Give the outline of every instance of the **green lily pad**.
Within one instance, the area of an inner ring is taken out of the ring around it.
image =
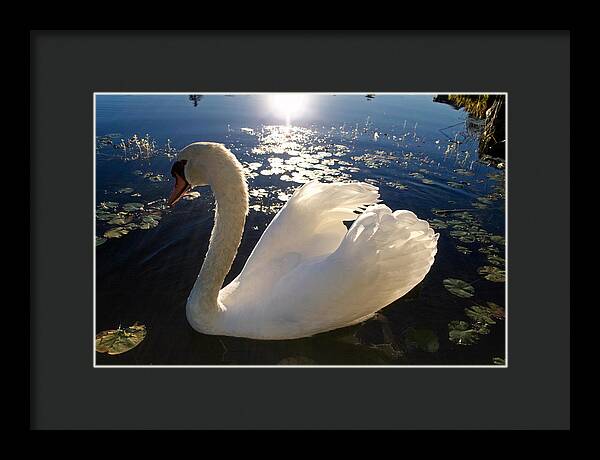
[[[503,244],[503,245],[505,244],[505,240],[503,236],[497,235],[491,235],[490,238],[490,240],[496,243]]]
[[[503,266],[505,265],[505,259],[495,254],[492,254],[487,257],[488,262],[492,264],[492,265]]]
[[[107,241],[107,239],[105,238],[96,236],[96,246],[97,246],[101,245]]]
[[[476,241],[475,237],[474,237],[470,235],[466,235],[458,238],[458,240],[464,243],[468,244],[473,243]]]
[[[470,345],[477,342],[479,339],[479,335],[478,331],[470,326],[467,322],[461,321],[452,321],[448,324],[449,334],[449,339],[450,341],[459,345]]]
[[[456,249],[463,254],[467,255],[471,253],[472,251],[468,248],[464,246],[458,245],[457,244]]]
[[[472,285],[460,279],[456,279],[448,278],[443,281],[444,287],[450,292],[455,295],[459,297],[466,298],[473,297],[475,290]]]
[[[142,223],[139,224],[139,228],[142,229],[150,229],[155,227],[159,224],[158,220],[157,220],[150,216],[144,216],[142,219]]]
[[[117,216],[117,214],[105,211],[97,211],[96,216],[96,218],[97,220],[106,221],[110,220]]]
[[[113,209],[118,207],[118,203],[116,202],[108,201],[106,202],[102,202],[100,203],[100,207],[104,209]]]
[[[505,317],[505,312],[504,308],[500,306],[495,303],[491,302],[487,301],[489,302],[486,302],[488,310],[491,316],[498,319],[504,319]]]
[[[407,344],[408,345],[422,351],[433,353],[439,351],[439,341],[437,336],[432,330],[426,329],[411,329],[407,334],[405,339]]]
[[[478,251],[486,255],[494,255],[498,253],[499,251],[495,246],[491,245],[490,246],[480,247]]]
[[[422,179],[422,183],[429,185],[434,183],[435,182],[429,179],[425,178],[426,179]]]
[[[465,309],[465,313],[475,324],[480,325],[487,325],[496,324],[496,321],[493,319],[491,311],[488,308],[477,305]]]
[[[437,230],[447,228],[447,224],[443,221],[440,219],[432,219],[428,221],[431,227]]]
[[[494,357],[493,360],[493,364],[496,365],[506,365],[505,359],[500,357]]]
[[[129,231],[127,228],[123,227],[114,227],[105,232],[103,236],[106,238],[119,238],[127,234]]]
[[[111,225],[124,225],[128,223],[132,220],[132,217],[124,213],[120,213],[116,215],[114,215],[116,216],[107,222],[107,223]]]
[[[496,266],[484,266],[477,269],[478,273],[488,280],[494,282],[505,282],[505,271]]]
[[[134,191],[134,189],[129,187],[125,187],[127,188],[122,188],[118,190],[118,193],[130,193]]]
[[[101,332],[96,335],[96,351],[102,353],[107,353],[110,355],[120,354],[131,350],[142,342],[146,336],[146,326],[135,323],[135,324],[125,329],[120,327],[116,330],[110,330]]]
[[[144,207],[145,206],[141,203],[136,202],[132,202],[130,203],[125,203],[123,206],[124,211],[129,212],[138,210],[142,210]]]

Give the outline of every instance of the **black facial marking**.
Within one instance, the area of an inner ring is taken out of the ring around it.
[[[171,170],[171,174],[174,178],[176,173],[182,178],[185,179],[184,169],[185,165],[187,162],[187,160],[179,160],[174,163]]]

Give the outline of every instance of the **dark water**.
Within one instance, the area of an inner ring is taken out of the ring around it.
[[[477,137],[465,112],[432,100],[432,95],[378,95],[373,98],[356,95],[314,95],[306,97],[304,110],[287,118],[284,109],[294,102],[281,101],[277,110],[264,95],[204,96],[193,100],[187,95],[98,95],[96,105],[97,152],[96,157],[96,332],[140,322],[147,327],[147,337],[139,346],[121,355],[96,354],[97,364],[163,365],[296,364],[493,365],[495,358],[505,359],[505,322],[500,307],[505,308],[505,282],[493,276],[504,270],[505,230],[504,170],[478,162]],[[261,341],[201,335],[186,324],[185,302],[203,261],[213,221],[214,201],[208,188],[195,189],[199,193],[167,210],[163,202],[172,188],[170,169],[175,152],[193,141],[223,142],[245,166],[249,176],[251,206],[240,250],[225,283],[236,277],[263,231],[296,187],[309,180],[334,181],[363,180],[379,186],[383,202],[393,209],[408,209],[431,222],[440,234],[436,261],[424,281],[404,297],[380,311],[379,315],[363,324],[301,340],[283,341]],[[474,290],[472,297],[455,296],[443,284],[448,278],[467,281]],[[450,335],[457,322],[466,333]],[[464,310],[478,305],[483,316]],[[492,267],[492,274],[477,271],[482,267]],[[493,317],[488,302],[496,304]],[[129,141],[135,134],[140,141]]]

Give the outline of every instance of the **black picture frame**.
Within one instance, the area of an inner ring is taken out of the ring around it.
[[[376,32],[326,31],[253,32],[249,31],[72,31],[30,31],[30,429],[570,429],[570,31],[398,31]],[[184,91],[204,91],[473,92],[500,91],[508,93],[508,228],[509,365],[506,369],[416,368],[305,369],[204,368],[172,369],[94,369],[90,357],[93,287],[92,258],[93,104],[93,92]],[[113,417],[114,411],[127,405],[128,417]],[[143,70],[128,72],[133,62],[149,64]],[[111,390],[117,377],[122,384]],[[68,206],[52,205],[68,201]]]

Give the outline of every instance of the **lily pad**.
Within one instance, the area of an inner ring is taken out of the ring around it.
[[[96,335],[96,351],[102,353],[107,353],[110,355],[120,354],[131,350],[142,342],[146,336],[146,329],[145,325],[140,325],[136,323],[135,324],[124,329],[120,327],[116,330],[110,330],[101,332]]]
[[[119,193],[130,193],[134,191],[134,189],[129,187],[125,187],[127,188],[122,188],[117,191]]]
[[[122,213],[120,213],[106,223],[113,225],[124,225],[128,223],[132,220],[131,216],[127,216],[129,215]]]
[[[495,282],[505,282],[505,271],[496,266],[483,266],[477,270],[480,275],[484,276],[484,278],[490,281]]]
[[[115,216],[116,218],[116,214],[110,212],[104,211],[97,211],[96,216],[96,218],[97,220],[106,221],[113,219]]]
[[[448,324],[449,334],[449,339],[450,341],[459,345],[470,345],[477,342],[479,339],[479,335],[477,330],[471,327],[467,322],[461,321],[452,321]]]
[[[475,290],[472,285],[460,279],[456,279],[448,278],[443,281],[444,287],[450,292],[455,295],[459,297],[466,298],[473,297]]]
[[[463,254],[467,255],[471,253],[472,251],[468,248],[464,246],[458,245],[457,244],[456,249]]]
[[[493,264],[491,265],[504,266],[505,264],[505,259],[495,254],[490,254],[487,259],[489,263]]]
[[[108,240],[105,238],[96,236],[96,246],[98,246],[106,242]]]
[[[123,209],[127,212],[135,211],[138,210],[142,210],[144,207],[145,206],[141,203],[136,202],[132,202],[130,203],[126,203],[123,205]]]
[[[496,243],[503,244],[503,245],[505,244],[505,240],[503,236],[497,235],[491,235],[490,238],[490,240]]]
[[[439,341],[437,336],[432,330],[426,329],[411,329],[406,336],[406,343],[410,346],[422,351],[433,353],[439,351]]]
[[[106,202],[102,202],[100,203],[100,207],[103,209],[113,209],[118,207],[118,203],[116,202],[108,201]]]
[[[426,179],[422,179],[422,183],[429,185],[435,183],[432,180],[428,179],[424,178]]]
[[[506,365],[505,359],[500,357],[494,357],[493,360],[493,364],[496,365]]]
[[[114,227],[105,232],[103,236],[106,238],[119,238],[127,234],[129,231],[127,228],[123,227]]]
[[[432,219],[428,221],[431,227],[437,230],[447,228],[447,225],[443,220],[439,219]]]
[[[496,322],[493,318],[491,311],[487,308],[479,305],[476,305],[465,309],[465,313],[475,324],[480,325],[487,325],[496,324]]]
[[[492,317],[499,319],[504,319],[505,317],[505,312],[504,308],[492,302],[486,302],[488,310],[490,313]]]
[[[142,218],[142,223],[139,224],[139,228],[147,230],[155,227],[159,225],[159,221],[150,216],[146,216]]]

